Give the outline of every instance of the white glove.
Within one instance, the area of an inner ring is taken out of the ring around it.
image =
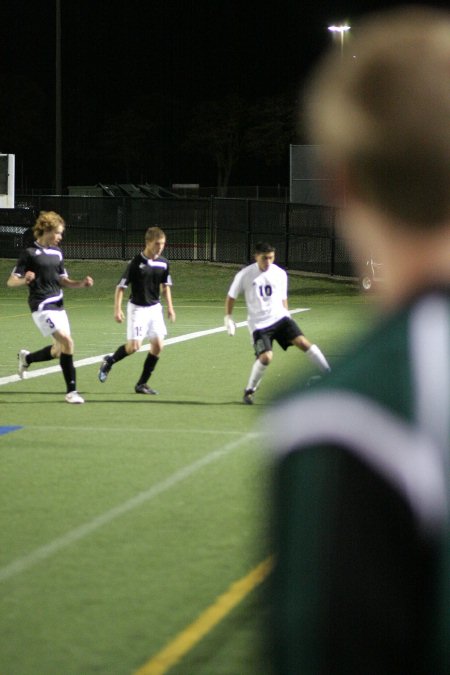
[[[224,324],[229,336],[234,336],[235,334],[236,329],[236,325],[231,315],[227,314],[229,315],[225,315],[224,320]]]

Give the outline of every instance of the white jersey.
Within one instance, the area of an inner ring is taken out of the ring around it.
[[[258,329],[266,328],[272,325],[284,317],[289,316],[289,312],[282,303],[287,300],[287,275],[285,271],[275,264],[271,264],[267,271],[261,271],[256,261],[237,273],[227,294],[235,300],[243,291],[248,311],[248,325],[251,333]]]

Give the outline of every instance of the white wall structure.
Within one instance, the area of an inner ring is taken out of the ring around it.
[[[14,208],[15,202],[15,155],[11,154],[4,154],[0,153],[0,208]]]

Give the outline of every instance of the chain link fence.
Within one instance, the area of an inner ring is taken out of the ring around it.
[[[149,199],[126,197],[56,196],[17,196],[18,209],[0,209],[0,256],[15,258],[30,239],[31,227],[40,210],[54,210],[61,214],[67,223],[63,245],[66,259],[129,259],[142,248],[145,229],[158,224],[167,234],[167,255],[172,260],[193,260],[223,263],[247,264],[252,258],[253,248],[257,241],[268,241],[277,248],[277,263],[289,269],[331,275],[352,276],[352,264],[342,241],[336,234],[335,225],[337,210],[331,207],[306,205],[285,202],[232,198]]]

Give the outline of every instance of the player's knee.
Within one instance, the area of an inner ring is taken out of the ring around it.
[[[61,345],[57,343],[56,343],[52,345],[51,350],[51,356],[56,359],[57,358],[59,358],[61,354]]]
[[[311,344],[307,338],[304,338],[306,337],[302,335],[295,338],[296,339],[292,343],[304,352],[308,351],[309,347],[310,348]]]
[[[153,356],[158,357],[161,353],[164,347],[164,343],[163,342],[158,340],[151,343],[150,347],[150,351]]]
[[[262,365],[268,366],[271,363],[273,354],[270,350],[261,354],[260,353],[259,359]]]
[[[136,341],[131,341],[127,343],[126,347],[126,351],[129,355],[133,354],[138,351],[140,347],[140,343]]]
[[[74,350],[74,341],[70,335],[60,335],[58,342],[60,343],[56,345],[55,349],[57,350],[57,354],[60,355],[60,353],[73,354]]]

